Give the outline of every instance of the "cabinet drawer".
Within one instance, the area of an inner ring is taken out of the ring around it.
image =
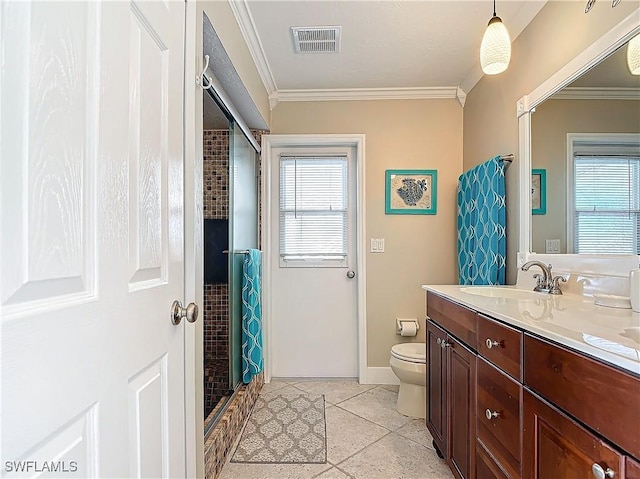
[[[477,320],[477,316],[475,312],[462,306],[445,299],[429,291],[427,293],[427,315],[434,321],[453,335],[472,348],[476,350]]]
[[[520,438],[521,428],[520,418],[522,386],[480,357],[477,363],[477,433],[478,437],[490,452],[512,477],[519,477],[521,458],[521,442]]]
[[[481,441],[479,439],[476,446],[476,479],[510,479],[508,475],[499,467],[487,451]]]
[[[640,379],[597,361],[564,348],[527,335],[524,340],[524,380],[525,384],[553,403],[636,457],[640,457],[640,408],[637,401],[640,396]]]
[[[521,367],[522,341],[523,335],[521,332],[481,315],[478,315],[478,331],[477,335],[478,341],[478,353],[519,381],[521,380]]]

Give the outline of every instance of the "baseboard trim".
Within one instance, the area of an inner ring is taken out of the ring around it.
[[[365,377],[360,377],[360,384],[373,384],[396,385],[400,385],[399,381],[397,377],[393,372],[390,367],[367,367],[366,370]]]

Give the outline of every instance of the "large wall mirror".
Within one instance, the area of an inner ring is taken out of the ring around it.
[[[532,193],[521,205],[520,251],[567,254],[640,254],[640,75],[632,75],[627,62],[628,41],[640,33],[636,12],[629,17],[519,103],[520,120],[520,180],[524,190]]]

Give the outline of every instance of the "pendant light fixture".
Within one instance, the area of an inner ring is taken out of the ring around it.
[[[627,62],[629,70],[633,75],[640,75],[640,34],[638,34],[630,40],[627,46]]]
[[[494,0],[494,9],[493,16],[490,20],[481,42],[480,55],[481,66],[484,73],[488,75],[493,75],[501,73],[505,71],[509,65],[511,54],[511,43],[509,34],[500,17],[496,16],[496,8]]]

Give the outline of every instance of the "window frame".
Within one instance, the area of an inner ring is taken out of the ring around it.
[[[302,153],[281,153],[278,158],[278,195],[281,199],[282,178],[281,173],[283,159],[304,158],[321,158],[344,159],[345,165],[344,199],[345,205],[345,209],[341,210],[343,218],[345,235],[344,240],[345,251],[344,255],[336,255],[332,257],[305,255],[284,256],[281,251],[282,239],[282,219],[283,209],[280,199],[278,206],[278,234],[279,266],[282,268],[349,268],[349,256],[350,252],[349,248],[351,232],[349,228],[349,219],[351,203],[349,196],[351,168],[351,160],[350,155],[347,151],[333,152],[321,152],[313,153],[309,151]],[[308,210],[316,213],[324,211],[322,210]]]
[[[566,241],[568,254],[580,254],[575,249],[575,223],[576,219],[575,200],[575,177],[574,156],[579,148],[600,148],[609,145],[618,145],[623,148],[636,148],[640,156],[640,138],[638,134],[634,133],[567,133],[566,179],[567,179],[566,203],[567,207]],[[610,253],[613,254],[627,254],[625,253]],[[610,155],[615,155],[615,153],[606,153]],[[621,149],[619,154],[623,154]]]

